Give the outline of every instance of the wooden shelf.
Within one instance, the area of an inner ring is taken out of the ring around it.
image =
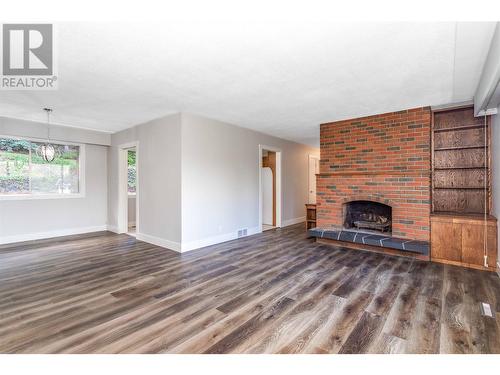
[[[447,219],[445,220],[447,220],[451,218],[455,222],[469,220],[484,220],[484,214],[474,214],[460,213],[460,214],[453,212],[442,211],[440,212],[435,212],[430,214],[431,218]],[[491,215],[487,215],[487,219],[490,223],[492,221],[496,222],[497,218]]]
[[[484,187],[434,187],[435,190],[484,190]]]
[[[435,133],[438,132],[443,132],[460,130],[464,130],[480,128],[484,128],[484,124],[480,124],[482,125],[471,125],[455,127],[451,127],[435,129],[433,130]]]
[[[305,204],[306,210],[306,230],[308,230],[316,227],[316,204]]]
[[[478,169],[483,170],[486,168],[483,166],[481,167],[435,167],[434,169],[435,171],[444,170],[465,170]]]
[[[443,151],[456,150],[475,149],[484,149],[489,147],[487,146],[481,145],[483,146],[464,146],[450,147],[434,148],[434,151]]]

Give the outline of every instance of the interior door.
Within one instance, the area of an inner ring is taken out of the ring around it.
[[[314,155],[309,155],[309,200],[308,198],[310,204],[315,204],[316,202],[316,176],[319,172],[319,157]]]

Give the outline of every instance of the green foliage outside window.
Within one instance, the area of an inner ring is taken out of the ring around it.
[[[56,150],[56,159],[49,164],[37,154],[37,150],[43,143],[17,139],[5,138],[0,138],[0,193],[5,195],[14,194],[70,194],[79,192],[79,146],[53,144]]]
[[[131,193],[135,193],[136,191],[137,170],[136,167],[136,152],[129,149],[128,154],[128,192]]]

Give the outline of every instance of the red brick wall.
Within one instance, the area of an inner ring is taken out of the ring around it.
[[[393,236],[430,241],[431,186],[430,188],[430,138],[431,115],[430,108],[425,107],[372,116],[329,123],[321,125],[320,136],[321,159],[320,164],[320,174],[317,179],[318,227],[343,227],[343,204],[353,200],[368,200],[381,202],[392,206],[393,224]]]

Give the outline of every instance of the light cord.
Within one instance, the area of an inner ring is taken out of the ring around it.
[[[48,108],[45,108],[45,110],[47,114],[47,144],[50,143],[50,114],[52,110]]]
[[[488,155],[488,151],[487,146],[488,148],[487,131],[487,117],[485,113],[484,118],[484,173],[485,171],[484,180],[484,240],[483,238],[484,246],[483,252],[484,260],[484,266],[488,268],[488,261],[487,248],[488,237],[487,233],[488,225],[488,220],[487,216],[488,210],[488,178],[489,180],[488,171],[489,164]]]

